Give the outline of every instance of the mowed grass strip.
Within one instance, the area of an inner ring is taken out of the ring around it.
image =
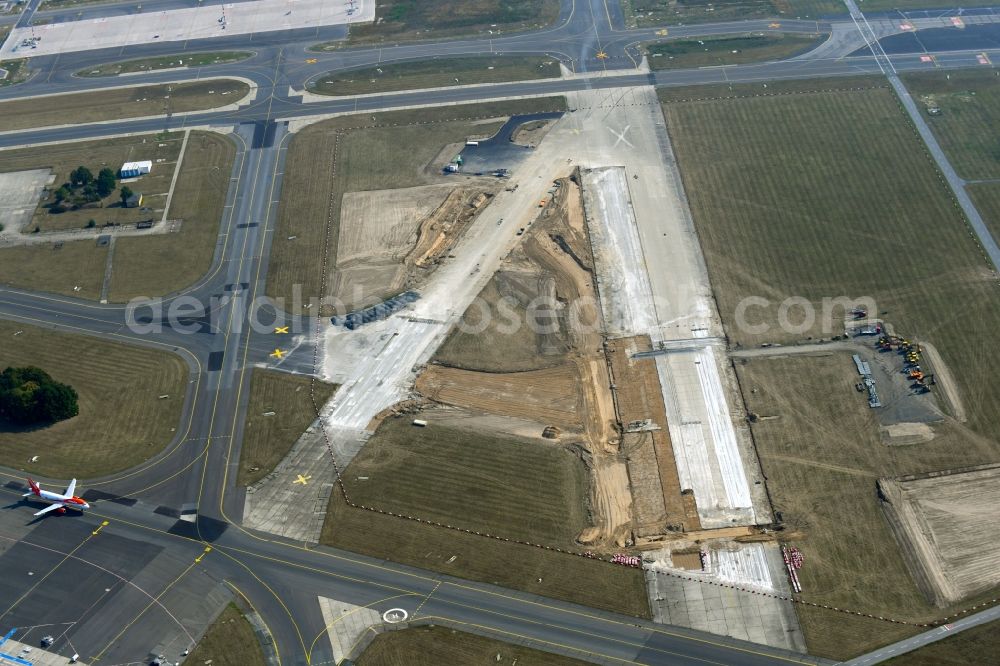
[[[352,502],[502,536],[576,550],[573,539],[586,523],[587,472],[581,460],[560,446],[468,431],[433,424],[425,429],[413,426],[409,417],[387,419],[342,475]],[[332,497],[322,539],[325,544],[416,566],[647,618],[649,613],[642,572],[588,559],[497,540],[349,507],[338,491]]]
[[[126,302],[134,297],[164,295],[177,292],[193,284],[208,272],[217,246],[221,225],[230,223],[228,217],[224,218],[226,200],[236,153],[235,143],[229,137],[211,132],[191,132],[186,146],[167,220],[181,220],[178,232],[145,237],[123,237],[116,240],[109,296],[112,302]],[[135,187],[141,187],[141,181]]]
[[[633,26],[653,26],[661,24],[686,23],[772,17],[777,18],[818,18],[822,16],[847,14],[847,10],[840,0],[626,0],[622,0],[627,23]],[[868,1],[863,8],[868,11]]]
[[[756,34],[709,38],[699,40],[679,40],[650,45],[646,48],[649,66],[653,70],[741,64],[783,59],[809,51],[824,41],[828,35],[806,36],[780,33],[770,34]]]
[[[15,287],[85,299],[96,300],[100,297],[107,257],[108,247],[99,247],[94,239],[87,241],[79,241],[59,244],[45,244],[0,248],[0,283]]]
[[[129,468],[155,455],[165,447],[183,426],[180,422],[189,375],[188,365],[179,357],[166,351],[138,347],[88,336],[59,333],[15,322],[0,321],[0,367],[32,365],[42,368],[58,381],[71,385],[79,395],[80,415],[48,427],[31,430],[0,426],[0,464],[44,476],[67,479],[71,477],[90,478]],[[37,454],[38,462],[28,461]]]
[[[310,395],[311,377],[258,369],[254,369],[251,376],[250,391],[237,480],[237,485],[246,487],[253,484],[267,476],[291,450],[295,443],[317,417]],[[332,397],[337,387],[317,380],[316,385],[317,400],[321,406]]]
[[[249,86],[245,82],[228,79],[218,79],[194,82],[127,87],[91,92],[48,96],[0,102],[0,132],[40,127],[89,123],[119,119],[172,114],[209,109],[236,103],[249,93]]]
[[[266,661],[259,641],[253,627],[241,611],[231,602],[209,628],[186,659],[193,664],[211,664],[215,666],[265,666]]]
[[[352,502],[537,543],[573,547],[575,537],[586,525],[587,471],[582,461],[570,451],[559,446],[497,435],[492,436],[436,424],[423,428],[412,425],[410,418],[398,417],[385,420],[344,472],[344,483]]]
[[[849,352],[823,357],[794,357],[752,360],[736,365],[749,411],[769,417],[751,425],[775,511],[781,512],[788,537],[805,555],[805,564],[798,572],[803,588],[803,600],[917,623],[933,620],[996,595],[984,594],[950,608],[935,608],[916,587],[885,519],[875,487],[876,478],[983,464],[996,460],[996,443],[986,438],[971,436],[958,424],[936,424],[936,439],[914,446],[889,446],[881,442],[875,414],[854,387],[858,376]],[[915,627],[903,627],[806,606],[796,606],[811,653],[842,660],[921,630]]]
[[[375,21],[367,24],[355,24],[350,27],[349,40],[355,43],[363,43],[437,38],[478,33],[499,34],[520,30],[541,28],[556,21],[559,11],[559,0],[385,0],[376,4]],[[339,48],[336,41],[314,47],[320,49]]]
[[[1000,306],[995,279],[964,218],[915,131],[889,89],[861,89],[664,104],[664,110],[719,306],[731,342],[747,345],[842,332],[837,320],[829,332],[822,331],[822,316],[807,333],[785,332],[777,324],[779,302],[794,295],[807,299],[821,314],[823,298],[872,297],[883,316],[908,336],[934,343],[958,381],[973,430],[988,437],[1000,437],[1000,421],[995,416],[999,394],[994,379],[1000,369],[991,341],[1000,323]],[[748,323],[770,325],[763,334],[736,324],[736,307],[747,297],[767,298],[769,305],[747,311]],[[799,325],[802,315],[792,311],[788,319]],[[780,84],[769,84],[768,93],[781,92]]]
[[[334,96],[351,95],[475,84],[555,78],[560,77],[560,67],[558,61],[551,58],[532,56],[501,56],[497,57],[465,57],[427,60],[415,62],[382,65],[375,67],[331,73],[316,79],[309,87],[310,92]]]
[[[498,663],[502,665],[521,664],[525,666],[584,666],[587,662],[452,629],[447,626],[415,626],[401,631],[393,631],[379,634],[355,662],[358,666],[426,666]]]
[[[1000,135],[996,132],[1000,124],[1000,79],[994,69],[976,69],[951,72],[924,72],[904,75],[903,80],[956,171],[963,177],[969,179],[987,179],[1000,178]],[[931,114],[928,110],[938,108],[939,113]]]
[[[994,239],[1000,239],[1000,183],[969,185],[967,190],[975,205],[979,211]]]
[[[505,117],[514,114],[566,109],[564,98],[556,97],[484,104],[412,110],[336,118],[311,125],[296,133],[289,146],[278,216],[278,227],[273,240],[267,286],[268,296],[278,299],[289,312],[308,312],[295,304],[321,298],[323,256],[336,257],[341,205],[344,193],[352,191],[400,188],[447,181],[437,172],[427,168],[447,145],[463,143],[469,135],[490,135],[500,127]]]
[[[224,64],[231,64],[248,59],[255,54],[249,52],[227,52],[185,53],[168,56],[138,59],[112,63],[108,63],[85,69],[77,72],[77,76],[86,77],[104,77],[139,72],[153,71],[183,67],[188,68]]]

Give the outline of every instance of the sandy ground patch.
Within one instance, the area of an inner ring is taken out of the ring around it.
[[[956,420],[964,423],[967,419],[966,412],[957,383],[949,368],[934,345],[921,340],[921,345],[936,374],[937,387],[940,389],[940,393],[951,408],[952,414]]]
[[[400,290],[405,280],[404,259],[412,250],[417,238],[420,223],[440,205],[452,190],[452,186],[443,184],[399,189],[352,192],[343,195],[341,209],[341,223],[334,277],[334,297],[346,303],[367,305],[373,298],[377,300],[380,294]]]
[[[493,194],[491,187],[455,187],[449,183],[390,190],[349,192],[343,196],[336,266],[332,281],[334,298],[349,310],[370,305],[417,285],[431,273],[461,238]]]
[[[567,431],[580,431],[580,400],[576,388],[581,379],[573,366],[568,364],[549,369],[516,373],[482,373],[440,366],[431,366],[417,379],[416,388],[421,394],[435,401],[477,411],[524,418],[559,427]]]
[[[996,529],[1000,506],[1000,463],[962,470],[948,471],[879,480],[879,488],[883,502],[883,508],[918,585],[931,600],[942,607],[1000,584],[1000,532]]]

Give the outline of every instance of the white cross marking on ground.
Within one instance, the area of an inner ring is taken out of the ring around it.
[[[633,144],[630,143],[625,137],[631,126],[628,125],[619,133],[609,127],[609,131],[617,137],[614,147],[617,147],[619,143],[623,142],[631,148],[634,148]]]

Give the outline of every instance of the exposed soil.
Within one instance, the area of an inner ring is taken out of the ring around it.
[[[417,380],[417,390],[429,399],[475,411],[535,421],[558,429],[551,432],[563,445],[578,446],[592,471],[591,504],[592,527],[584,530],[577,539],[591,546],[623,546],[631,539],[631,495],[626,461],[619,455],[620,439],[593,282],[589,246],[579,185],[570,180],[562,180],[553,188],[551,200],[525,234],[522,244],[505,259],[503,266],[481,296],[488,305],[503,302],[520,325],[514,333],[492,324],[477,334],[454,332],[437,356],[435,361],[459,367],[430,366]],[[525,367],[526,361],[545,368],[512,373]],[[505,349],[504,355],[482,354],[483,350]],[[478,315],[469,311],[465,321]]]
[[[916,582],[929,599],[941,607],[994,587],[1000,582],[1000,533],[996,529],[996,517],[1000,512],[1000,465],[994,465],[879,480],[879,490],[883,508]]]
[[[352,192],[344,195],[341,213],[341,229],[333,280],[334,296],[348,310],[369,305],[421,282],[447,255],[476,218],[479,212],[493,194],[494,186],[481,185],[459,187],[443,184],[381,191]]]

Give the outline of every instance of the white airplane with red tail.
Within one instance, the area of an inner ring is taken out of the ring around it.
[[[81,512],[90,508],[89,504],[81,498],[74,495],[76,484],[76,479],[72,480],[63,494],[42,490],[37,482],[28,477],[28,483],[30,487],[30,492],[24,494],[24,497],[36,497],[43,501],[49,502],[51,505],[33,515],[40,516],[54,511],[63,515],[67,509],[73,509]]]

